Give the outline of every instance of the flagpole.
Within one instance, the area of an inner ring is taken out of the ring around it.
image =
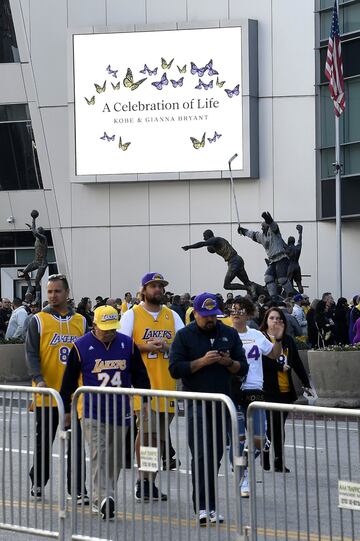
[[[336,211],[336,251],[337,265],[336,263],[337,271],[337,284],[338,298],[342,296],[342,226],[341,220],[342,216],[341,207],[341,175],[340,152],[340,131],[339,126],[340,120],[339,115],[335,115],[335,170],[336,174],[335,189]],[[337,15],[339,20],[339,0],[336,0]]]
[[[341,175],[340,152],[339,122],[339,117],[335,114],[335,163],[336,183],[335,187],[336,215],[336,257],[337,279],[337,287],[338,297],[342,297],[342,254],[341,213]]]

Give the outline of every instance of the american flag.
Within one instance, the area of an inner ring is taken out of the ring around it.
[[[339,117],[345,108],[344,80],[343,77],[343,67],[341,51],[341,42],[339,32],[339,24],[338,17],[337,0],[335,0],[333,9],[332,22],[328,45],[325,69],[325,75],[329,82],[330,93],[333,100],[335,115]]]

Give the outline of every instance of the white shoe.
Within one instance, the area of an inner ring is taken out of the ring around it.
[[[210,523],[215,524],[213,523],[218,523],[220,524],[224,522],[224,518],[221,514],[216,512],[215,510],[211,510],[209,514],[210,519]]]
[[[246,468],[244,471],[244,475],[242,483],[240,489],[240,496],[243,498],[248,498],[250,494],[249,491],[248,471]]]
[[[206,510],[200,510],[199,513],[198,518],[200,527],[201,526],[206,526],[208,521],[208,515]]]

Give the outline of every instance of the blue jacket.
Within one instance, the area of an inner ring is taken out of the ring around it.
[[[203,332],[199,328],[195,321],[178,331],[171,346],[169,370],[172,377],[176,379],[181,378],[184,386],[184,390],[188,391],[214,393],[223,393],[230,396],[231,392],[230,387],[233,376],[225,366],[217,363],[203,367],[195,373],[191,373],[190,363],[193,361],[202,357],[210,350],[229,350],[231,359],[240,362],[240,369],[236,376],[245,376],[248,370],[248,366],[243,348],[242,343],[236,330],[218,321],[216,324],[216,335],[212,344],[209,337]]]

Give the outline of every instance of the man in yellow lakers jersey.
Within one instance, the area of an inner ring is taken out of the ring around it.
[[[27,364],[33,387],[47,387],[60,391],[63,376],[68,357],[74,341],[85,334],[87,330],[85,318],[68,307],[69,287],[67,279],[64,275],[57,274],[49,276],[47,287],[48,306],[34,316],[30,322],[27,334],[25,347]],[[49,478],[49,455],[51,446],[55,436],[58,424],[58,411],[54,403],[50,404],[48,398],[38,394],[35,401],[36,429],[36,440],[34,458],[34,464],[30,471],[30,476],[32,483],[31,494],[37,498],[43,498],[43,490]],[[85,488],[81,486],[81,468],[78,468],[77,490],[78,502],[88,504],[88,499]],[[68,492],[71,493],[71,462],[68,451]],[[80,427],[78,433],[78,443],[81,443]],[[81,459],[81,449],[78,455]]]
[[[176,332],[185,326],[179,315],[162,304],[165,287],[168,283],[160,273],[148,273],[142,279],[142,302],[123,314],[121,321],[121,332],[132,338],[140,351],[150,379],[151,389],[162,390],[176,390],[176,381],[171,377],[168,369],[169,363],[168,353]],[[162,451],[164,450],[165,438],[165,411],[169,413],[168,420],[171,421],[174,409],[170,401],[166,404],[164,399],[159,399],[158,403],[152,398],[150,415],[145,409],[144,415],[140,414],[141,405],[140,400],[134,401],[134,408],[137,413],[137,421],[138,433],[135,445],[138,466],[140,463],[140,445],[141,439],[139,431],[143,433],[144,445],[151,445],[156,446],[156,406],[160,411],[160,439]],[[152,479],[151,483],[145,471],[143,482],[139,478],[136,484],[135,497],[137,501],[150,501],[150,492],[153,500],[167,500],[167,495],[160,494]],[[148,437],[150,432],[153,437]]]

